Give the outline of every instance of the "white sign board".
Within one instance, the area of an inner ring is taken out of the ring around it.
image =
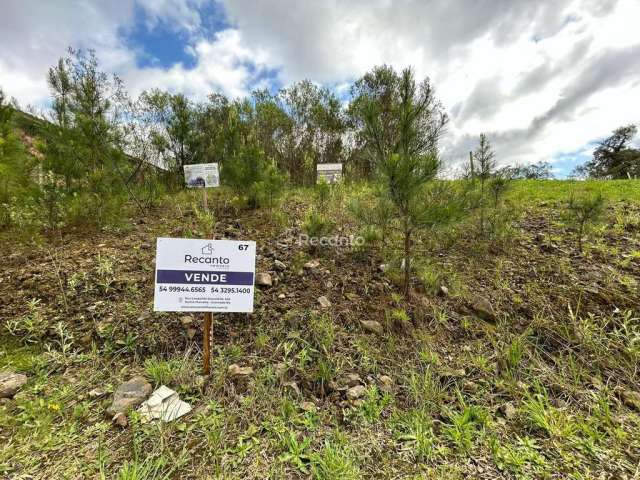
[[[253,312],[256,245],[254,241],[211,240],[203,239],[157,238],[154,303],[154,311],[191,312]]]
[[[338,182],[342,177],[342,163],[325,163],[323,164],[317,164],[317,179],[318,183],[322,178],[328,183],[332,184]]]
[[[183,165],[186,185],[190,188],[200,188],[219,187],[219,174],[218,163],[208,163],[202,164]]]

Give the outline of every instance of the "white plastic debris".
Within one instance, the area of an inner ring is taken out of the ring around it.
[[[138,410],[142,417],[147,420],[161,420],[165,422],[169,422],[177,419],[190,412],[192,408],[189,404],[179,399],[178,393],[163,385],[152,393],[149,399],[142,403]]]

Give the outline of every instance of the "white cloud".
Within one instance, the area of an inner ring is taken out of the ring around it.
[[[500,0],[471,2],[442,0],[393,2],[386,0],[373,1],[329,2],[262,1],[256,6],[248,0],[226,0],[225,4],[231,19],[242,33],[242,38],[250,48],[262,47],[271,64],[282,66],[282,78],[285,83],[306,77],[332,84],[353,80],[376,64],[387,63],[397,68],[413,65],[419,76],[430,75],[442,101],[452,113],[452,122],[445,143],[445,157],[454,162],[466,159],[466,153],[483,130],[492,136],[502,163],[548,161],[559,153],[574,150],[623,123],[640,120],[631,105],[640,103],[640,88],[627,71],[622,82],[615,71],[625,66],[610,59],[617,50],[640,44],[635,23],[640,16],[640,4],[635,0],[604,1],[586,0],[560,0],[552,2],[534,2],[527,0]],[[589,112],[577,113],[565,100],[567,96],[574,96],[576,105],[589,104]],[[607,70],[597,78],[592,78],[598,69]],[[550,113],[552,117],[539,121]]]
[[[119,72],[132,94],[156,86],[202,98],[215,90],[233,97],[244,95],[255,86],[269,84],[263,74],[267,68],[278,72],[280,82],[286,84],[306,78],[334,87],[339,95],[347,92],[349,83],[377,64],[386,63],[399,69],[412,64],[418,76],[429,75],[452,118],[444,156],[455,162],[464,159],[482,130],[493,138],[499,159],[504,163],[544,161],[564,152],[576,151],[620,125],[640,120],[634,106],[640,104],[639,52],[640,42],[635,24],[640,15],[640,3],[635,0],[559,0],[552,2],[533,2],[529,0],[483,0],[475,2],[444,0],[420,1],[369,0],[306,2],[291,0],[219,0],[232,26],[215,34],[205,32],[200,8],[212,0],[120,0],[116,1],[62,0],[47,3],[36,0],[4,0],[0,28],[0,86],[24,103],[41,103],[46,97],[46,70],[70,45],[95,48],[105,69]],[[131,50],[120,34],[135,27],[136,6],[146,14],[146,28],[166,27],[185,33],[185,48],[193,57],[193,68],[178,63],[168,68],[136,66],[136,57],[144,53]]]
[[[266,67],[263,56],[242,46],[240,33],[234,29],[228,29],[217,33],[212,40],[201,39],[194,45],[193,50],[196,66],[190,69],[178,64],[167,70],[159,68],[130,69],[124,77],[131,93],[136,95],[144,89],[156,87],[186,94],[193,98],[202,100],[211,92],[220,92],[232,98],[247,95],[258,80],[259,73]]]

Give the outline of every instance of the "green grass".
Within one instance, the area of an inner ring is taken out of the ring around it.
[[[508,199],[524,204],[547,202],[565,201],[569,199],[572,190],[593,189],[601,191],[604,198],[610,201],[623,201],[640,202],[640,180],[589,180],[585,181],[571,180],[515,180],[506,194]]]
[[[625,199],[640,205],[639,182],[516,181],[508,195],[535,215],[549,217],[541,245],[528,241],[539,232],[522,221],[518,233],[506,243],[481,242],[462,227],[451,234],[453,241],[444,248],[438,238],[420,245],[421,259],[429,268],[413,301],[407,302],[377,269],[377,252],[321,252],[321,270],[296,274],[311,257],[303,248],[276,252],[289,267],[278,286],[260,291],[254,315],[217,316],[212,374],[206,383],[201,377],[201,353],[188,338],[177,314],[141,315],[151,304],[153,249],[136,249],[133,263],[130,248],[106,249],[82,275],[74,255],[88,239],[71,237],[59,257],[70,266],[66,283],[71,304],[82,306],[66,314],[56,287],[39,296],[26,286],[7,302],[17,337],[0,324],[0,367],[27,373],[29,381],[13,401],[0,405],[0,477],[17,478],[263,478],[551,478],[607,478],[618,472],[632,478],[636,471],[633,454],[640,450],[640,414],[620,401],[620,388],[637,389],[640,352],[638,309],[632,306],[639,276],[640,242],[636,206],[612,205],[609,219],[590,237],[585,257],[569,257],[573,243],[558,220],[555,202],[568,200],[571,188],[598,185],[612,203]],[[195,408],[192,413],[171,424],[145,424],[132,412],[127,430],[112,425],[104,413],[120,380],[143,374],[156,385],[167,384]],[[180,235],[201,230],[190,208],[199,192],[186,192],[162,218],[151,217],[135,234],[97,234],[91,242],[121,245],[151,243],[156,235]],[[236,210],[227,217],[216,211],[217,231],[222,232],[238,218],[247,236],[270,248],[283,239],[261,224],[260,212]],[[475,294],[487,296],[502,318],[495,326],[468,314],[465,302]],[[284,205],[293,227],[299,229],[313,200],[312,189],[288,192],[297,203]],[[359,402],[346,401],[341,381],[353,372],[367,389]],[[401,324],[407,329],[387,328],[383,338],[362,332],[357,323],[362,319]],[[57,285],[45,258],[30,268],[43,285]],[[253,366],[254,374],[241,383],[228,377],[230,363]],[[333,309],[317,312],[316,298],[331,288]],[[340,196],[351,197],[367,186],[357,185],[342,189]],[[258,271],[272,268],[270,255],[257,260]],[[230,201],[224,192],[213,193],[212,206]],[[391,376],[392,391],[383,393],[380,375]],[[347,235],[360,229],[353,219],[344,223]],[[29,247],[15,244],[7,252],[25,254]],[[613,298],[608,302],[585,289],[602,291]],[[506,419],[503,406],[510,402],[516,414]],[[448,296],[435,292],[441,282],[451,288]],[[83,346],[79,340],[90,331],[93,345]],[[88,393],[95,388],[110,392],[98,398]],[[8,264],[11,276],[24,267]],[[296,294],[280,300],[279,292]],[[67,331],[74,334],[73,341],[65,341]],[[287,365],[282,380],[279,364]],[[109,288],[95,288],[99,280]]]

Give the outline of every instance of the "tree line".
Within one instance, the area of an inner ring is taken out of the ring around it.
[[[409,234],[422,221],[412,217],[412,195],[420,190],[427,179],[435,179],[440,169],[439,142],[449,120],[429,78],[417,79],[410,68],[399,72],[387,65],[377,66],[352,84],[348,104],[333,92],[306,79],[274,92],[264,89],[254,91],[246,98],[231,99],[214,92],[203,101],[193,101],[182,94],[152,89],[132,99],[119,78],[101,71],[95,52],[70,49],[67,55],[49,69],[47,81],[51,92],[51,109],[35,133],[35,152],[29,153],[11,125],[17,109],[0,94],[0,167],[4,176],[0,188],[0,226],[39,223],[47,227],[91,221],[102,226],[119,217],[126,202],[143,211],[154,203],[163,192],[182,186],[184,164],[219,162],[223,183],[234,189],[252,207],[266,205],[271,207],[285,184],[312,185],[316,180],[316,166],[320,163],[343,163],[347,179],[386,180],[389,198],[406,220],[404,231]],[[636,127],[630,126],[618,130],[595,150],[594,159],[582,168],[590,176],[618,178],[638,174],[638,151],[628,146]],[[507,178],[550,178],[550,164],[542,162],[531,166],[495,168],[495,161],[483,162],[489,141],[484,134],[466,169],[466,177],[478,181],[482,196],[497,191]],[[480,171],[474,171],[473,156]]]

